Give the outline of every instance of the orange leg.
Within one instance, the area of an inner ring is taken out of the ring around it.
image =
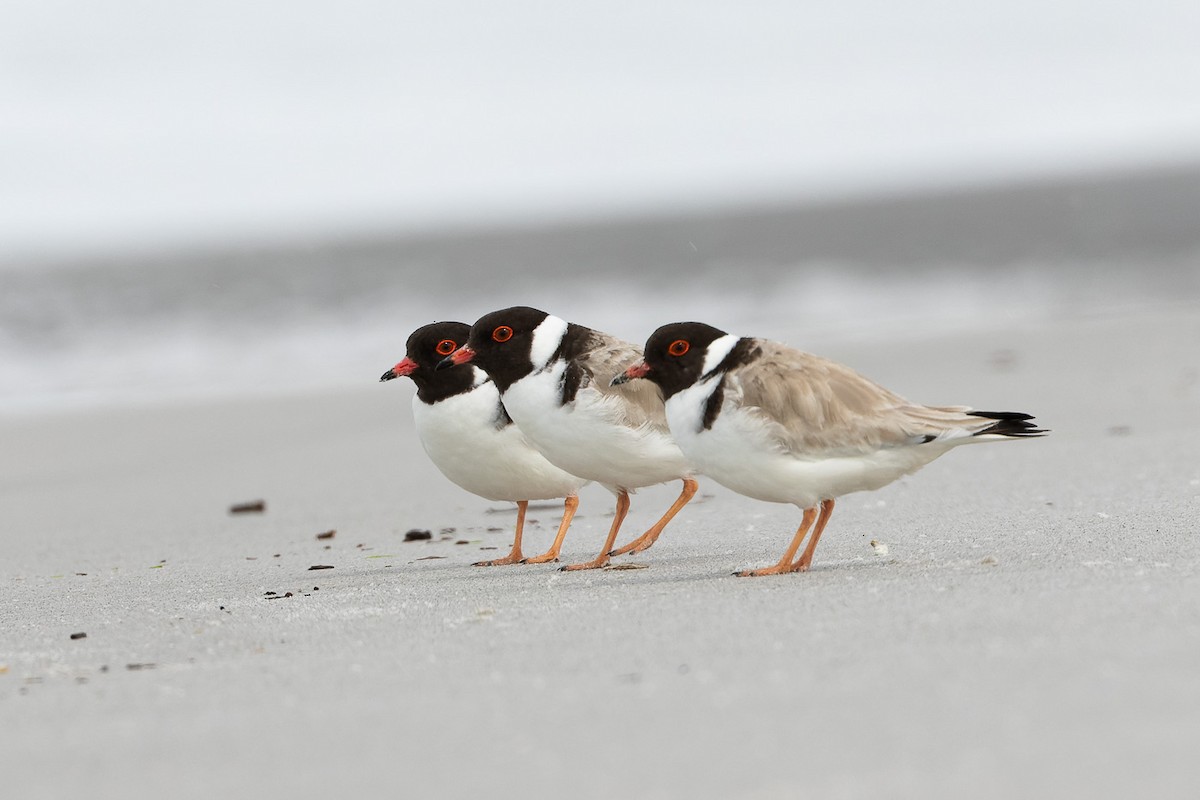
[[[609,553],[612,548],[619,530],[628,512],[630,504],[628,492],[622,489],[617,498],[616,512],[605,544],[599,556],[592,561],[578,564],[567,565],[559,568],[564,571],[569,571],[600,568],[606,566],[609,562]]]
[[[793,560],[800,545],[817,516],[817,507],[804,509],[802,521],[791,543],[777,564],[771,567],[754,570],[744,570],[733,574],[740,577],[780,574],[793,571]]]
[[[643,534],[624,546],[609,553],[610,556],[641,552],[650,548],[675,515],[690,501],[697,491],[698,484],[693,478],[683,478],[683,488],[678,498],[662,517],[662,518]]]
[[[557,561],[561,547],[568,529],[579,505],[578,497],[573,494],[564,499],[564,513],[557,534],[551,547],[545,554],[525,559],[521,563],[531,564],[542,563]]]
[[[833,512],[834,500],[830,499],[820,502],[820,515],[817,521],[811,537],[801,557],[793,566],[793,571],[807,571],[810,567],[816,547],[825,527]]]
[[[523,558],[521,551],[521,546],[524,523],[528,502],[523,500],[517,502],[518,512],[512,548],[509,555],[498,559],[475,562],[472,566],[492,566],[513,564],[521,562]]]

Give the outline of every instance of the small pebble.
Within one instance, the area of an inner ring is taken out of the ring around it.
[[[404,541],[415,541],[428,540],[432,538],[432,533],[428,530],[412,529],[405,533],[404,537]]]

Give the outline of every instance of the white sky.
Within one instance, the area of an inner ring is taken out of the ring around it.
[[[306,236],[712,204],[772,196],[817,196],[1200,156],[1200,2],[1011,1],[667,2],[399,2],[395,0],[205,0],[0,0],[0,261],[24,254],[75,253],[222,240]]]

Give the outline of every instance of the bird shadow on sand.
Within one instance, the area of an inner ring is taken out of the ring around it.
[[[679,558],[643,558],[632,560],[616,558],[608,568],[575,572],[561,572],[561,566],[569,561],[548,564],[489,567],[476,567],[449,558],[418,567],[426,574],[435,573],[442,580],[458,582],[481,580],[508,580],[535,578],[541,581],[555,579],[556,588],[574,585],[584,589],[596,587],[600,579],[612,584],[667,585],[724,579],[755,583],[771,583],[777,581],[804,580],[806,575],[823,579],[843,574],[874,573],[900,564],[896,558],[837,561],[816,564],[806,573],[741,578],[734,575],[737,571],[769,566],[771,562],[757,563],[752,557],[741,561],[718,561],[712,556],[698,555]],[[419,565],[413,563],[396,572],[397,577]]]

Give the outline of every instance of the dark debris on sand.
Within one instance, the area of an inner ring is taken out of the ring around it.
[[[258,500],[235,504],[230,506],[229,511],[230,514],[237,514],[260,513],[265,512],[266,505],[265,500]]]

